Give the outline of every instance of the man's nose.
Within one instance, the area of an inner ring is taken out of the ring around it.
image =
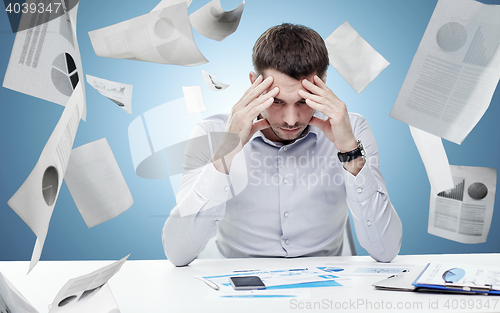
[[[285,123],[289,126],[292,126],[296,124],[299,120],[299,114],[298,110],[294,104],[289,104],[285,106],[283,114],[283,119]]]

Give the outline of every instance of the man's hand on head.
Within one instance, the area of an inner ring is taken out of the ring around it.
[[[326,115],[328,119],[324,120],[313,116],[308,124],[318,127],[334,144],[340,152],[345,152],[353,150],[357,147],[357,141],[353,133],[346,105],[328,88],[322,79],[315,75],[313,83],[306,79],[302,80],[302,85],[307,91],[300,90],[299,95],[305,99],[308,106]]]
[[[233,107],[225,131],[239,136],[241,144],[234,150],[223,158],[225,164],[223,164],[219,151],[224,150],[224,145],[227,144],[224,139],[215,152],[212,158],[216,169],[227,174],[229,170],[231,161],[235,154],[237,154],[256,132],[271,127],[266,119],[262,119],[254,121],[263,111],[273,104],[274,98],[279,92],[279,88],[276,87],[266,93],[264,93],[273,83],[273,77],[270,76],[265,79],[260,75],[237,103]]]
[[[312,108],[326,115],[328,119],[324,120],[313,116],[308,124],[317,127],[326,135],[329,140],[333,142],[336,148],[342,153],[351,151],[357,148],[357,141],[353,133],[348,112],[346,106],[326,85],[322,79],[315,75],[312,82],[306,79],[302,80],[302,85],[307,91],[299,90],[299,95],[306,100],[306,104]],[[344,168],[354,175],[358,174],[364,164],[364,159],[359,159],[344,163]]]

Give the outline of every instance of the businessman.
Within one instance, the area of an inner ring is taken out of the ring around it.
[[[233,107],[230,114],[212,116],[199,123],[192,133],[192,138],[224,133],[220,140],[210,140],[209,153],[210,162],[204,166],[191,166],[201,159],[199,154],[185,150],[184,172],[175,207],[166,222],[162,234],[163,245],[167,258],[176,266],[188,265],[204,249],[209,239],[216,236],[217,249],[225,257],[286,257],[339,255],[342,251],[343,237],[349,210],[351,214],[359,242],[376,261],[389,262],[399,253],[402,235],[401,222],[388,196],[383,178],[378,168],[378,149],[369,125],[361,115],[348,112],[346,106],[326,85],[326,72],[329,62],[327,49],[320,35],[311,29],[301,25],[283,24],[269,29],[260,36],[253,49],[254,72],[249,73],[251,86]]]

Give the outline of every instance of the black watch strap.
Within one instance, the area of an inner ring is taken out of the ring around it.
[[[357,148],[351,151],[343,153],[339,152],[337,154],[340,161],[346,163],[344,162],[349,162],[358,158],[366,156],[365,155],[365,151],[363,146],[360,140],[358,140],[357,143]]]

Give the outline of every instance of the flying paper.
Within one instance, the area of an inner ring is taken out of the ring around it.
[[[500,43],[500,5],[487,5],[471,0],[439,0],[418,48],[390,115],[396,119],[427,132],[459,144],[464,140],[483,115],[488,107],[500,77],[500,52],[498,48]]]
[[[78,4],[71,4],[72,10],[61,15],[54,12],[47,11],[39,13],[22,14],[19,28],[25,30],[17,32],[6,73],[3,82],[3,87],[65,106],[79,82],[83,77],[81,58],[76,35],[76,20]],[[44,19],[48,21],[33,27],[26,27],[34,20]],[[83,98],[84,110],[81,118],[85,120],[86,115],[85,98]],[[36,5],[39,1],[29,0],[25,3]],[[61,1],[62,10],[66,8],[66,1]],[[85,95],[84,84],[80,84],[83,91],[82,95]],[[60,15],[56,18],[50,15]]]
[[[390,63],[381,55],[358,34],[346,20],[342,25],[341,25],[325,39],[325,43],[328,50],[330,63],[349,84],[359,95]]]
[[[37,239],[31,261],[29,271],[33,268],[39,260],[48,229],[51,217],[59,192],[65,174],[71,151],[84,107],[84,97],[80,82],[76,87],[63,112],[60,119],[45,146],[36,165],[24,183],[8,201],[8,205],[17,213],[36,235]]]
[[[92,227],[117,216],[130,208],[133,203],[133,199],[129,189],[106,138],[103,138],[73,149],[70,158],[64,179],[73,199],[88,227]]]
[[[208,62],[198,50],[193,38],[187,10],[187,5],[184,1],[156,10],[144,15],[107,27],[89,32],[90,39],[96,55],[104,57],[145,61],[166,64],[172,64],[188,66],[198,65]]]
[[[127,113],[132,114],[132,96],[133,86],[128,84],[120,83],[107,80],[89,75],[86,75],[87,82],[95,89],[100,93],[115,103],[127,112]]]
[[[206,112],[206,108],[204,102],[202,93],[201,88],[200,86],[183,86],[182,88],[187,109],[187,112],[191,114],[192,113],[197,113]]]
[[[492,219],[496,189],[496,169],[492,168],[457,166],[451,166],[454,184],[454,188],[438,193],[431,189],[428,231],[431,234],[448,239],[463,243],[473,244],[486,242]]]
[[[214,91],[220,91],[225,89],[230,86],[229,85],[219,82],[214,75],[209,74],[209,73],[203,70],[201,70],[205,82],[208,88]]]
[[[221,6],[220,0],[213,0],[204,6],[190,15],[189,18],[193,28],[205,37],[215,40],[220,41],[235,32],[239,24],[245,3],[244,1],[232,11],[225,12]]]

